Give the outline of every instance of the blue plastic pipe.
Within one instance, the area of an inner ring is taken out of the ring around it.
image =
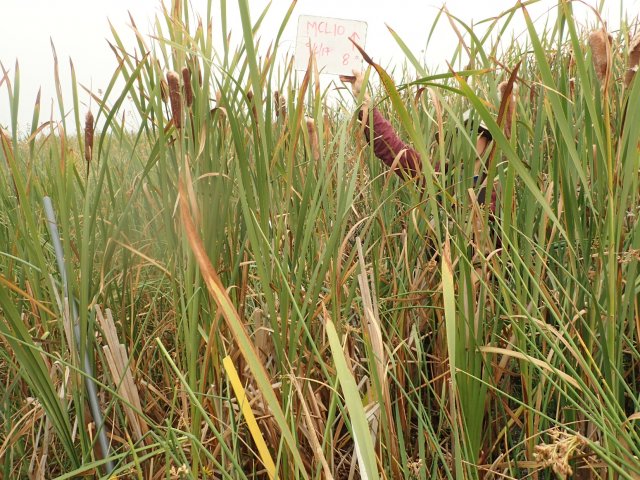
[[[44,196],[43,201],[48,227],[52,241],[57,262],[62,281],[64,296],[68,301],[71,307],[72,318],[74,327],[74,333],[78,351],[81,351],[80,344],[80,330],[78,308],[76,301],[70,297],[67,276],[62,246],[59,235],[55,214],[50,197]],[[110,449],[104,426],[104,422],[97,396],[97,389],[92,369],[86,347],[84,350],[84,357],[81,368],[82,368],[89,405],[92,416],[97,429],[98,439],[103,455],[107,460],[105,464],[106,475],[110,475],[115,468],[113,461],[109,460],[110,456]]]

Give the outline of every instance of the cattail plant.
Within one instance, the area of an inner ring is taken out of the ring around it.
[[[592,31],[589,35],[589,44],[591,49],[593,65],[597,76],[600,82],[604,85],[611,66],[612,36],[602,29]]]
[[[569,80],[569,98],[573,99],[575,94],[575,77],[571,77]]]
[[[182,74],[186,104],[189,109],[192,105],[194,96],[192,87],[191,82],[191,73],[188,67],[184,67],[182,70]]]
[[[215,49],[208,31],[194,31],[185,2],[173,2],[153,32],[130,46],[115,38],[117,62],[111,96],[133,102],[111,102],[97,134],[97,117],[71,99],[51,111],[87,122],[77,127],[79,155],[102,171],[77,182],[74,169],[60,168],[70,147],[59,119],[42,123],[36,99],[30,135],[18,139],[19,72],[1,74],[0,97],[7,97],[11,123],[0,128],[0,376],[2,395],[0,478],[44,477],[46,471],[74,477],[113,460],[117,469],[103,476],[206,478],[225,471],[228,478],[470,478],[494,478],[508,471],[512,478],[583,475],[640,480],[638,413],[637,290],[640,280],[636,111],[606,86],[615,75],[630,86],[640,59],[640,38],[624,37],[630,26],[622,23],[613,44],[604,30],[593,34],[605,66],[584,68],[589,35],[565,9],[554,23],[563,25],[561,42],[555,29],[541,29],[525,14],[529,36],[496,51],[490,42],[475,42],[471,57],[487,59],[470,69],[501,70],[501,77],[471,72],[431,79],[415,62],[418,53],[399,43],[409,61],[400,73],[372,64],[370,89],[361,72],[342,77],[355,94],[337,98],[317,84],[315,71],[302,82],[291,61],[281,67],[282,49],[264,58],[254,40],[261,35],[248,2],[240,2],[243,44],[235,46],[227,35]],[[91,414],[81,395],[58,395],[84,361],[68,337],[74,328],[67,307],[78,309],[77,323],[98,383],[108,389],[108,422],[78,429]],[[41,195],[50,191],[59,212],[67,270],[53,265],[50,223],[42,219]],[[115,441],[102,457],[94,448],[96,433],[106,429],[129,441]],[[514,15],[508,11],[486,23],[488,38],[503,33]],[[143,121],[122,125],[125,108]],[[629,111],[627,127],[619,116],[622,107]],[[522,58],[517,72],[504,70]],[[613,54],[620,43],[630,54]]]
[[[638,66],[640,62],[640,31],[632,39],[629,46],[629,50],[628,67],[624,77],[625,86],[629,87],[638,69]]]
[[[91,163],[93,150],[94,136],[94,119],[93,115],[90,110],[86,113],[85,122],[85,158],[87,166],[87,175],[88,175],[90,163]]]
[[[286,118],[287,113],[286,98],[280,94],[277,89],[274,93],[274,106],[276,118],[280,118],[284,121]]]
[[[309,139],[311,149],[312,157],[315,161],[318,161],[320,157],[319,148],[318,132],[316,127],[315,120],[311,118],[307,118],[306,123]]]
[[[182,126],[182,108],[180,88],[180,79],[178,74],[173,71],[167,72],[167,81],[169,89],[169,96],[174,124],[176,128],[180,129]]]
[[[515,110],[516,106],[518,89],[518,85],[514,83],[512,86],[511,95],[508,102],[507,107],[505,114],[504,132],[506,137],[509,138],[511,137],[511,133],[512,123],[515,117]],[[508,81],[503,81],[498,85],[498,89],[501,101],[504,101],[504,98],[508,84]]]

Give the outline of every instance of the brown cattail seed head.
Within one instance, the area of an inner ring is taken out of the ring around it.
[[[507,107],[505,114],[504,130],[506,138],[510,138],[511,134],[512,123],[515,116],[515,112],[517,99],[517,94],[519,89],[517,84],[513,83],[511,93],[511,97],[508,102]],[[504,100],[508,84],[508,81],[503,81],[498,85],[498,89],[500,96],[501,100],[505,101]]]
[[[167,81],[169,89],[169,96],[173,118],[173,122],[176,128],[182,128],[182,108],[180,88],[180,79],[178,74],[173,71],[167,72]]]
[[[307,118],[306,121],[307,128],[311,149],[312,154],[312,158],[316,161],[318,161],[320,157],[319,148],[319,143],[318,134],[315,123],[314,119],[310,118]]]
[[[629,47],[629,51],[628,68],[626,72],[624,81],[626,86],[628,87],[633,79],[638,69],[640,61],[640,32],[633,37],[630,43]]]
[[[91,112],[92,111],[88,111],[85,118],[85,159],[87,163],[87,171],[92,158],[93,147],[94,139],[94,118]]]
[[[571,77],[569,80],[569,89],[570,97],[572,100],[575,94],[575,77]]]
[[[193,100],[194,96],[192,87],[191,82],[191,73],[188,67],[184,67],[182,70],[182,74],[184,87],[185,99],[187,105],[189,108],[193,104]]]
[[[280,95],[279,91],[276,90],[274,93],[275,114],[277,118],[281,118],[284,120],[287,114],[286,98]]]
[[[603,83],[607,76],[611,63],[610,59],[612,48],[612,37],[603,29],[592,31],[589,35],[589,44],[591,49],[594,68],[600,82]]]

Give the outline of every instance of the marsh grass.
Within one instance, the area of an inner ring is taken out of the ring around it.
[[[239,0],[244,43],[233,50],[226,33],[227,2],[205,13],[223,18],[223,50],[215,50],[211,26],[193,18],[184,2],[175,1],[157,20],[153,37],[140,34],[132,20],[136,45],[130,49],[116,30],[110,42],[119,66],[103,96],[91,93],[95,130],[91,136],[68,136],[68,120],[80,131],[87,89],[74,82],[71,104],[59,94],[60,121],[41,122],[38,98],[27,139],[18,138],[19,68],[3,69],[0,84],[10,97],[11,125],[1,131],[0,194],[0,478],[72,478],[84,475],[108,476],[86,401],[80,358],[91,357],[117,477],[130,478],[564,478],[572,471],[581,478],[635,479],[640,475],[638,318],[640,249],[638,167],[640,83],[625,79],[636,55],[627,23],[611,37],[604,77],[588,34],[573,21],[571,2],[559,2],[554,23],[540,33],[522,5],[489,20],[482,37],[443,10],[434,22],[449,21],[464,39],[450,65],[470,54],[469,69],[432,76],[406,47],[399,32],[390,32],[407,56],[407,69],[390,74],[374,64],[368,75],[381,81],[372,101],[431,163],[424,162],[425,183],[405,182],[384,168],[364,142],[348,97],[331,108],[314,66],[297,76],[290,61],[277,63],[279,38],[294,9],[292,5],[267,55],[259,54],[260,26],[268,11],[252,19],[247,0]],[[58,216],[71,298],[64,298],[42,207],[44,195],[51,197]],[[515,14],[525,17],[529,36],[497,57],[492,35],[502,33]],[[135,132],[124,128],[121,111],[129,97],[141,121]],[[495,216],[480,200],[473,172],[478,162],[486,199],[497,196]],[[494,138],[477,163],[476,136],[481,121]],[[70,337],[69,303],[76,301],[79,314],[79,349]],[[451,166],[442,176],[432,170],[437,163]],[[463,121],[470,107],[472,127]]]

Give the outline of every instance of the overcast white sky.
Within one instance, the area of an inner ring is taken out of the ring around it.
[[[50,116],[52,99],[55,95],[51,38],[56,47],[67,106],[71,101],[69,83],[69,58],[73,60],[78,80],[95,91],[106,86],[117,64],[106,42],[112,38],[107,18],[134,49],[134,40],[130,28],[129,11],[141,31],[151,33],[151,21],[161,10],[159,0],[0,0],[0,60],[13,78],[16,58],[20,66],[20,99],[19,124],[23,127],[31,121],[32,110],[38,88],[42,87],[42,121]],[[425,51],[426,41],[434,19],[443,2],[439,0],[299,0],[282,41],[281,52],[294,49],[298,15],[316,15],[362,20],[368,23],[366,51],[384,66],[402,62],[403,55],[386,28],[385,23],[398,32],[416,55],[427,60],[430,69],[444,69],[458,42],[450,26],[441,20],[434,40]],[[450,12],[468,24],[496,15],[515,5],[516,0],[450,0],[445,3]],[[618,27],[621,7],[633,19],[640,11],[640,0],[606,0],[604,16],[612,30]],[[261,34],[264,40],[274,38],[284,13],[291,3],[287,0],[273,0]],[[549,16],[554,19],[557,0],[541,0],[527,8],[541,29]],[[240,40],[241,34],[236,0],[228,0],[229,24],[235,39]],[[0,125],[9,125],[8,97],[4,84],[0,89]],[[576,2],[577,18],[582,22],[594,23],[596,18],[585,5]],[[214,38],[220,39],[219,0],[212,0]],[[256,19],[268,3],[264,0],[250,0],[252,19]],[[508,36],[522,34],[525,27],[519,12]],[[207,0],[192,0],[193,11],[205,17]],[[584,0],[585,4],[596,6],[599,0]],[[88,95],[81,93],[81,102],[88,102]],[[59,118],[56,109],[53,118]]]

